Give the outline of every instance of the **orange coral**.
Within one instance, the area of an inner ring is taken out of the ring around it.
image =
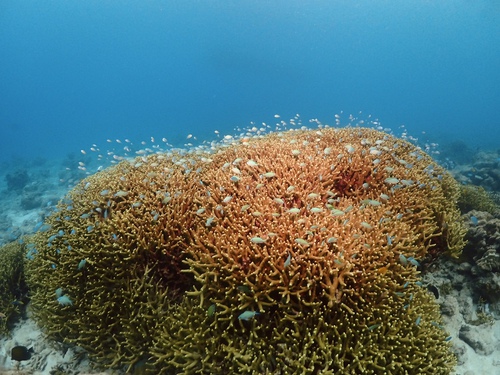
[[[51,230],[34,236],[37,253],[29,268],[36,314],[52,334],[93,350],[97,359],[109,366],[152,358],[163,372],[183,368],[186,373],[211,373],[215,371],[256,374],[283,369],[313,374],[321,370],[374,373],[385,367],[388,373],[418,372],[429,373],[428,364],[446,374],[454,361],[439,327],[430,323],[440,321],[436,306],[418,283],[417,260],[446,251],[456,256],[462,249],[464,231],[456,205],[459,189],[451,176],[414,145],[373,129],[357,128],[333,129],[326,128],[270,134],[216,146],[211,152],[198,150],[185,154],[157,154],[123,163],[85,179],[59,206],[59,210],[47,220]],[[59,306],[53,292],[59,287],[74,303],[70,306]],[[237,319],[242,314],[253,317],[248,320]],[[428,348],[421,343],[428,336]],[[408,364],[401,358],[413,358]]]
[[[454,205],[456,197],[443,189],[443,181],[450,182],[445,173],[431,158],[409,143],[371,129],[348,128],[286,133],[251,140],[243,145],[223,149],[212,156],[210,166],[198,174],[202,183],[192,192],[195,205],[191,211],[203,210],[202,214],[194,214],[192,236],[196,242],[188,250],[191,256],[187,260],[206,293],[215,302],[221,303],[229,297],[241,301],[238,307],[262,310],[279,302],[312,304],[327,303],[329,307],[342,302],[343,293],[355,294],[358,287],[385,273],[378,271],[383,267],[403,275],[398,255],[421,259],[445,237],[454,223],[444,221],[459,214]],[[458,244],[449,251],[459,251],[463,243],[460,236],[464,231],[459,229],[450,241]],[[237,286],[245,286],[252,291],[251,295],[239,291]],[[437,252],[447,250],[442,246]],[[288,257],[290,265],[284,265]]]

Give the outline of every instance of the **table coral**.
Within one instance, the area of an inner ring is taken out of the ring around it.
[[[361,128],[330,129],[324,128],[248,137],[185,154],[170,153],[140,157],[103,171],[82,181],[59,205],[58,210],[45,222],[49,229],[34,236],[36,255],[28,262],[36,316],[52,336],[87,347],[99,362],[109,367],[146,361],[151,368],[166,373],[276,373],[280,371],[308,374],[325,373],[449,373],[454,363],[436,305],[420,284],[419,261],[446,252],[458,257],[464,244],[464,228],[456,205],[460,188],[450,175],[416,146],[377,130]],[[74,304],[61,307],[56,298],[66,295]]]

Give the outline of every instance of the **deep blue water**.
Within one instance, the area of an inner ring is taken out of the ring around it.
[[[384,126],[396,129],[403,123],[415,137],[426,131],[429,138],[441,142],[461,139],[478,148],[500,148],[500,4],[497,0],[383,1],[292,0],[280,1],[160,1],[156,0],[126,1],[67,1],[1,0],[0,8],[0,161],[14,157],[64,157],[68,152],[90,147],[92,143],[105,144],[107,138],[136,140],[165,137],[173,143],[183,142],[187,134],[192,133],[200,139],[214,138],[214,130],[230,134],[238,126],[274,121],[273,115],[278,113],[285,119],[299,113],[303,119],[318,118],[325,123],[334,123],[334,115],[343,112],[342,121],[347,124],[348,114],[377,117]]]

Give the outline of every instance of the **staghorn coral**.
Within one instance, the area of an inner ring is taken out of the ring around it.
[[[472,210],[465,215],[468,231],[466,237],[468,241],[463,254],[463,259],[471,265],[468,268],[476,292],[488,301],[497,303],[500,299],[500,219],[486,212]],[[471,220],[473,216],[476,220]]]
[[[365,128],[324,129],[264,135],[215,146],[211,151],[196,150],[189,154],[161,154],[141,157],[96,174],[77,185],[46,223],[48,230],[36,234],[33,243],[37,249],[28,264],[36,316],[54,337],[86,347],[101,364],[111,367],[121,364],[133,365],[149,358],[148,365],[164,373],[305,373],[378,373],[383,368],[386,373],[448,373],[455,362],[439,323],[437,307],[419,284],[418,260],[447,251],[457,257],[464,244],[464,230],[456,204],[460,190],[452,177],[416,146],[381,132]],[[246,322],[237,318],[247,310],[261,313]]]
[[[245,285],[255,292],[263,291],[265,298],[251,298],[259,301],[255,309],[265,309],[266,303],[275,303],[268,298],[274,294],[310,303],[322,301],[332,306],[339,300],[347,280],[360,281],[360,272],[376,271],[382,267],[390,266],[401,255],[421,259],[431,250],[435,253],[448,249],[454,256],[462,249],[464,230],[454,203],[458,196],[458,187],[449,176],[422,153],[408,143],[381,134],[372,130],[346,129],[342,130],[324,130],[320,137],[315,132],[294,133],[278,136],[268,136],[245,145],[224,150],[213,156],[209,168],[199,173],[200,182],[191,193],[195,202],[192,235],[196,243],[188,250],[192,256],[187,261],[205,289],[212,288],[214,292],[231,287],[234,295],[239,296],[237,285]],[[284,263],[290,254],[290,264],[283,273]],[[236,170],[237,182],[231,179]],[[351,153],[345,144],[353,148]],[[377,140],[381,145],[375,148]]]
[[[465,213],[472,210],[485,211],[491,214],[494,214],[499,211],[499,206],[494,200],[491,193],[487,192],[484,188],[480,186],[470,185],[461,185],[460,187],[461,191],[458,203],[459,208]]]
[[[183,219],[182,212],[188,205],[186,196],[179,194],[172,182],[182,183],[184,171],[162,156],[152,156],[145,162],[124,162],[103,172],[89,177],[74,188],[58,206],[57,211],[46,220],[43,231],[36,233],[30,242],[35,246],[28,255],[27,270],[33,297],[32,301],[34,315],[49,334],[60,340],[80,345],[90,351],[100,363],[112,367],[119,363],[133,364],[141,360],[147,350],[148,342],[142,336],[150,336],[168,301],[177,299],[190,285],[190,276],[181,272],[185,238],[182,233],[185,225],[189,225],[189,218]]]
[[[380,373],[441,374],[448,373],[455,360],[448,350],[449,346],[438,326],[440,321],[439,310],[431,296],[421,288],[413,285],[407,291],[412,297],[411,308],[405,307],[408,300],[390,295],[383,303],[364,301],[354,310],[344,307],[332,309],[324,305],[305,308],[300,313],[283,304],[279,310],[269,312],[250,322],[243,322],[218,316],[209,316],[196,298],[188,298],[170,311],[159,335],[155,338],[153,355],[156,359],[160,374],[192,374],[196,373],[211,374],[276,374],[295,373],[306,374],[348,374],[355,373],[376,374]],[[370,291],[387,292],[375,286]]]
[[[23,259],[24,253],[26,249],[24,244],[18,241],[14,241],[0,247],[0,335],[8,333],[9,327],[20,313],[20,308],[26,301],[26,286],[24,278]]]

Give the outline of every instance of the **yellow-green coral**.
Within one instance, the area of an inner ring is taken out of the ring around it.
[[[171,186],[171,182],[183,178],[181,170],[174,170],[172,161],[159,156],[149,158],[146,162],[122,163],[101,173],[89,177],[72,190],[64,200],[59,203],[57,212],[45,221],[46,231],[36,233],[31,240],[36,251],[26,266],[32,294],[33,313],[47,333],[60,340],[77,344],[89,350],[94,358],[106,366],[114,366],[118,363],[132,364],[141,360],[148,349],[148,341],[141,336],[151,336],[167,302],[166,293],[173,302],[191,285],[190,276],[180,272],[185,238],[181,234],[183,204],[189,198],[176,193],[177,186]],[[71,302],[62,303],[61,297]]]
[[[470,185],[460,185],[460,196],[458,202],[459,207],[463,212],[467,212],[472,210],[485,211],[493,214],[499,210],[499,206],[495,202],[484,188],[480,186]]]
[[[25,245],[17,241],[15,241],[0,247],[0,335],[8,332],[9,325],[12,324],[20,312],[20,306],[24,304],[25,300],[26,288],[24,278],[23,258],[26,250]]]
[[[147,361],[153,372],[192,374],[199,373],[380,373],[382,367],[387,374],[412,373],[449,373],[454,363],[444,331],[440,327],[437,305],[419,284],[418,260],[444,252],[457,256],[463,247],[464,228],[456,206],[459,190],[455,181],[427,155],[412,144],[381,132],[365,128],[327,129],[295,131],[239,139],[233,143],[217,145],[210,152],[198,149],[186,154],[158,154],[127,161],[83,180],[62,202],[45,224],[51,227],[33,238],[37,252],[28,263],[35,315],[52,336],[86,347],[100,363],[110,367]],[[250,320],[237,319],[241,313],[260,312]]]
[[[278,308],[265,312],[257,319],[247,322],[238,321],[234,315],[229,319],[216,311],[214,316],[207,315],[207,310],[199,306],[199,299],[187,297],[182,303],[171,310],[163,322],[154,342],[152,355],[156,360],[160,374],[268,374],[283,373],[306,374],[350,374],[354,373],[375,374],[449,374],[456,360],[449,350],[449,345],[440,326],[439,310],[431,296],[419,287],[409,286],[405,299],[391,294],[381,301],[357,301],[349,307],[343,306],[333,309],[323,305],[305,308],[300,313],[283,304]],[[382,289],[372,285],[371,290]],[[224,307],[219,306],[218,311],[223,311]]]

